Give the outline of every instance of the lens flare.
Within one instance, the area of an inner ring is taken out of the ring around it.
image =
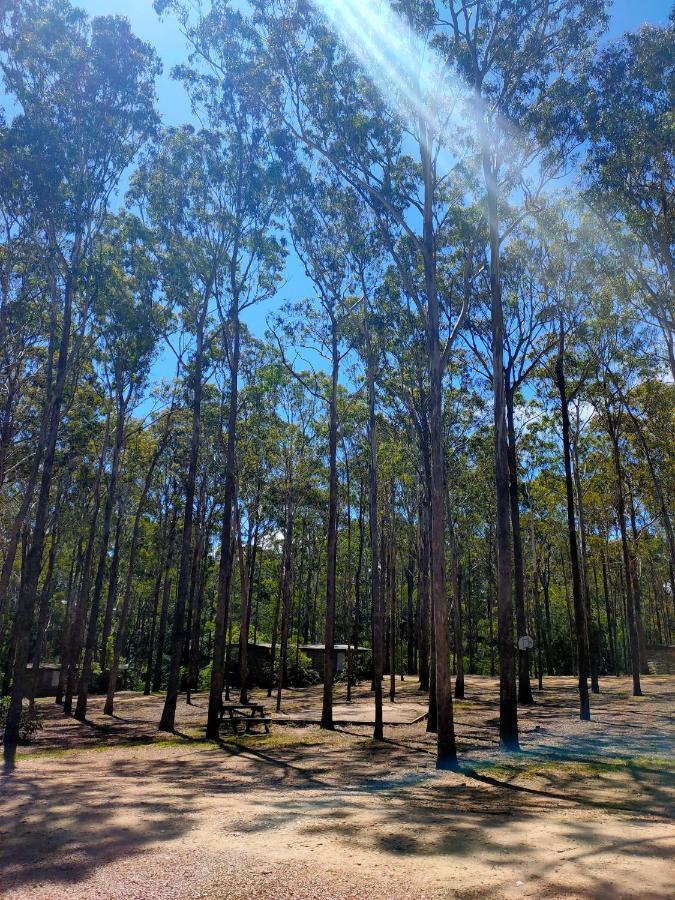
[[[312,0],[314,7],[320,11],[329,25],[386,101],[420,142],[429,141],[441,167],[448,172],[467,149],[467,139],[473,141],[469,151],[474,153],[486,141],[491,147],[498,140],[501,163],[517,166],[521,191],[527,180],[539,191],[543,180],[539,149],[520,132],[511,121],[497,115],[471,88],[464,79],[433,46],[430,37],[444,33],[436,22],[430,23],[428,36],[421,34],[385,0]]]
[[[315,6],[321,10],[327,21],[387,100],[393,103],[404,118],[421,120],[435,134],[445,133],[454,119],[456,125],[462,124],[457,101],[469,99],[469,92],[460,78],[454,74],[428,43],[400,16],[385,2],[373,2],[369,0],[314,0]]]

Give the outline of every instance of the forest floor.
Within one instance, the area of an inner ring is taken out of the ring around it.
[[[87,725],[66,718],[48,701],[40,702],[46,724],[32,745],[21,749],[16,771],[0,778],[0,896],[14,900],[60,898],[249,900],[318,900],[322,898],[392,900],[451,898],[671,898],[675,879],[675,676],[645,677],[643,698],[631,698],[628,678],[603,678],[601,695],[592,697],[593,722],[579,723],[574,678],[549,678],[532,707],[520,709],[522,753],[510,756],[497,752],[498,685],[494,679],[469,677],[464,700],[455,706],[461,769],[458,773],[436,772],[433,738],[418,719],[426,707],[414,681],[397,682],[397,702],[385,704],[387,741],[377,745],[371,737],[372,695],[360,685],[351,704],[345,703],[344,686],[336,687],[335,720],[346,723],[330,734],[307,722],[319,721],[321,688],[287,692],[282,708],[296,724],[274,723],[271,735],[236,737],[224,733],[218,744],[202,740],[207,698],[197,694],[193,708],[179,700],[176,736],[156,733],[163,697],[120,693],[114,720],[102,715],[103,698],[92,697]],[[261,691],[253,696],[272,706]]]

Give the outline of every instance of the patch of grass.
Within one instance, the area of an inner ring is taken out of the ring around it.
[[[357,742],[360,747],[367,750],[379,750],[386,749],[386,742],[372,738],[365,738]]]
[[[221,736],[219,743],[224,745],[245,748],[278,749],[317,745],[329,742],[330,736],[322,733],[315,729],[307,729],[304,733],[295,728],[292,734],[276,730],[268,734],[245,734]]]
[[[29,761],[35,758],[58,758],[88,752],[102,753],[118,749],[130,749],[172,747],[178,746],[199,749],[216,749],[222,745],[245,748],[257,748],[269,750],[325,744],[335,738],[334,734],[322,732],[315,728],[295,728],[290,732],[275,730],[268,734],[254,734],[223,735],[216,741],[203,738],[203,729],[184,729],[180,733],[169,737],[146,735],[122,741],[96,743],[89,746],[43,749],[16,754],[19,761]]]
[[[666,773],[675,770],[675,761],[664,757],[636,756],[606,760],[583,760],[552,758],[519,759],[509,763],[501,762],[493,764],[482,763],[475,767],[477,774],[505,779],[531,776],[556,774],[562,777],[590,778],[605,775],[619,774],[626,769],[658,769]]]
[[[177,735],[171,738],[155,738],[151,736],[143,736],[136,739],[106,743],[100,743],[87,746],[47,749],[24,753],[19,752],[16,757],[20,760],[29,761],[34,758],[57,758],[87,752],[105,752],[118,749],[139,749],[145,747],[161,747],[184,746],[206,748],[214,746],[214,742],[201,738],[195,738],[183,735]]]

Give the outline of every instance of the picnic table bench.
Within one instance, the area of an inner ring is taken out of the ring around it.
[[[265,706],[260,703],[229,703],[222,703],[219,718],[220,722],[227,721],[232,730],[233,734],[237,734],[239,725],[244,725],[245,733],[250,733],[251,729],[254,725],[263,725],[266,733],[269,733],[269,726],[272,719],[265,715]]]

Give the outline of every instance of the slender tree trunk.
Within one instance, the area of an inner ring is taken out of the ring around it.
[[[495,545],[495,539],[492,527],[490,526],[488,532],[487,576],[487,605],[489,632],[490,652],[490,673],[491,677],[495,677],[495,651],[494,628],[493,599],[496,595],[495,570],[493,563],[493,557]]]
[[[197,500],[197,507],[194,531],[193,555],[190,570],[190,583],[188,599],[188,605],[183,653],[183,666],[186,670],[186,704],[191,705],[193,687],[195,687],[198,676],[199,634],[201,611],[197,609],[199,602],[199,587],[203,565],[203,553],[205,541],[206,516],[205,516],[207,472],[204,472]]]
[[[525,580],[520,515],[517,451],[514,418],[514,392],[512,387],[506,384],[506,395],[510,505],[511,524],[513,543],[514,596],[515,603],[516,623],[519,637],[527,634],[525,603]],[[534,703],[529,676],[529,650],[518,647],[518,702],[527,705]]]
[[[226,471],[221,539],[221,548],[218,581],[218,596],[216,610],[211,680],[209,692],[208,719],[206,733],[207,738],[217,740],[219,735],[219,716],[222,704],[222,696],[225,680],[225,659],[227,627],[229,617],[230,595],[234,553],[232,525],[236,500],[236,436],[238,393],[238,378],[240,354],[240,328],[238,295],[234,292],[230,312],[232,343],[230,354],[230,375],[226,457]],[[246,604],[246,597],[241,601]]]
[[[626,611],[626,617],[629,635],[630,664],[632,673],[634,696],[642,696],[640,677],[640,658],[639,643],[635,613],[632,574],[633,569],[627,536],[625,516],[625,502],[623,482],[624,478],[620,458],[618,432],[612,413],[607,406],[606,413],[609,434],[612,446],[617,488],[616,493],[617,514],[621,536],[623,558],[626,575],[625,589]]]
[[[44,406],[37,446],[34,454],[28,479],[23,491],[20,504],[7,537],[7,548],[0,576],[0,620],[2,617],[17,551],[25,521],[31,507],[40,472],[40,468],[48,442],[48,431],[53,422],[52,409],[53,373],[57,334],[57,298],[53,294],[50,311],[50,328],[46,366],[46,375],[44,389],[47,400]],[[6,329],[6,322],[2,320],[2,324]],[[60,351],[64,349],[62,339]],[[65,381],[61,386],[62,394]],[[0,309],[4,312],[4,305]],[[64,351],[68,352],[67,345]]]
[[[640,665],[640,673],[647,676],[649,672],[647,657],[647,645],[642,612],[642,592],[640,582],[640,573],[638,568],[639,558],[639,535],[637,527],[634,494],[632,487],[629,482],[630,515],[632,538],[632,552],[631,556],[633,589],[634,597],[636,626],[638,641]]]
[[[15,618],[8,647],[1,691],[0,692],[3,696],[7,696],[11,691],[13,681],[14,663],[17,641],[17,623]],[[28,527],[25,527],[22,533],[21,544],[21,569],[19,591],[25,577],[29,547],[29,532]]]
[[[236,535],[240,580],[241,614],[240,627],[239,658],[240,690],[240,703],[248,703],[248,681],[249,675],[248,650],[251,610],[251,588],[253,580],[253,567],[245,562],[252,559],[251,548],[254,532],[258,525],[252,526],[249,520],[249,532],[247,539],[246,557],[244,553],[240,513],[237,500],[238,488],[235,488],[235,515]],[[253,508],[257,508],[259,502],[255,501]]]
[[[602,572],[603,592],[607,625],[609,649],[609,669],[612,674],[617,674],[617,663],[615,639],[615,628],[611,608],[608,584],[607,561],[606,548],[604,548],[602,558]]]
[[[436,679],[435,675],[436,667],[435,631],[432,624],[430,631],[430,684],[428,704],[427,723],[427,732],[436,734],[438,729],[438,711],[436,695]]]
[[[550,546],[547,551],[546,565],[540,573],[540,580],[542,591],[544,595],[544,635],[546,659],[546,667],[549,674],[555,674],[551,652],[552,632],[552,626],[550,602]]]
[[[134,518],[125,587],[122,605],[119,615],[117,633],[114,644],[112,663],[108,680],[107,695],[104,707],[104,714],[113,716],[114,698],[117,687],[120,659],[126,642],[129,611],[131,600],[134,575],[136,574],[136,566],[141,522],[147,496],[150,488],[155,467],[162,449],[158,449],[153,456],[144,481],[143,487]]]
[[[415,661],[415,638],[414,615],[414,578],[415,556],[414,545],[411,543],[409,550],[407,563],[405,567],[406,591],[406,627],[407,649],[407,675],[414,675],[416,670]]]
[[[48,557],[47,571],[41,595],[38,614],[37,632],[29,692],[29,710],[31,714],[35,714],[35,697],[39,682],[39,671],[45,644],[45,634],[49,618],[52,587],[57,547],[57,536],[56,527],[53,535]]]
[[[113,548],[113,554],[110,566],[107,597],[104,617],[99,664],[102,673],[106,671],[108,660],[108,644],[111,632],[113,614],[117,599],[119,575],[120,543],[123,517],[121,506],[118,511]]]
[[[330,730],[334,729],[332,706],[333,702],[334,662],[334,646],[336,587],[338,503],[337,440],[338,421],[337,416],[337,396],[339,365],[337,323],[333,312],[331,324],[331,385],[329,403],[329,495],[327,549],[326,604],[323,702],[322,706],[321,727]]]
[[[277,712],[281,710],[282,688],[287,684],[287,667],[289,628],[293,587],[293,574],[292,569],[293,545],[294,508],[290,493],[293,489],[292,482],[293,475],[291,470],[287,478],[287,489],[286,516],[283,551],[281,637],[279,675],[277,687],[276,708]]]
[[[418,581],[419,635],[418,639],[419,651],[419,689],[428,694],[430,687],[430,628],[429,605],[429,560],[427,523],[429,514],[428,503],[426,497],[426,486],[422,487],[423,497],[420,503],[418,530],[418,552],[419,556]]]
[[[268,686],[267,696],[271,697],[274,686],[275,676],[275,670],[276,652],[278,636],[279,622],[281,603],[281,590],[278,590],[276,598],[274,608],[271,641],[271,656],[270,679]],[[279,581],[283,581],[283,574]],[[283,568],[283,560],[282,562],[282,570]]]
[[[158,548],[158,563],[153,592],[151,621],[147,644],[146,669],[145,673],[144,692],[145,697],[150,694],[152,679],[152,673],[157,624],[159,615],[160,595],[165,563],[167,554],[168,510],[165,516],[160,511],[160,536]]]
[[[159,731],[173,732],[175,727],[175,715],[180,684],[180,672],[182,652],[185,639],[185,609],[189,591],[190,572],[192,555],[191,551],[193,532],[194,505],[201,431],[201,414],[204,341],[204,335],[208,305],[209,290],[201,301],[202,305],[197,318],[195,357],[194,363],[192,416],[190,450],[187,476],[185,486],[185,498],[179,562],[178,578],[172,635],[170,660],[165,701],[159,725]]]
[[[666,501],[662,486],[655,469],[652,455],[639,420],[633,412],[625,398],[621,399],[630,418],[643,451],[645,460],[649,470],[655,497],[661,512],[661,516],[668,543],[670,588],[674,604],[675,602],[675,536],[668,505]]]
[[[59,677],[55,698],[55,705],[62,705],[66,682],[68,666],[67,661],[69,654],[68,642],[74,613],[75,599],[78,594],[82,571],[83,557],[82,538],[78,542],[76,556],[74,562],[74,574],[72,565],[69,581],[65,615],[61,638],[61,647]]]
[[[40,441],[33,459],[31,470],[28,481],[23,490],[21,503],[12,523],[7,539],[7,548],[0,576],[0,618],[2,617],[9,589],[11,578],[22,533],[22,529],[32,502],[39,473],[42,456],[42,441]]]
[[[347,530],[347,555],[345,571],[344,584],[345,631],[347,642],[346,666],[347,670],[347,701],[351,703],[352,695],[353,668],[354,656],[352,650],[352,636],[353,632],[351,598],[352,586],[352,529],[350,471],[348,454],[345,447],[345,475]]]
[[[6,720],[3,742],[5,764],[8,769],[13,769],[18,741],[23,698],[26,692],[26,668],[30,645],[30,637],[33,620],[49,511],[49,498],[54,466],[66,377],[68,369],[71,333],[72,311],[75,263],[79,259],[80,241],[78,236],[71,257],[71,268],[65,282],[61,334],[53,390],[49,399],[49,422],[46,435],[39,492],[36,506],[33,530],[27,558],[26,576],[20,587],[15,625],[16,641],[13,664],[12,692]]]
[[[362,593],[362,578],[365,540],[364,501],[365,488],[363,477],[361,477],[359,491],[358,530],[359,536],[354,586],[355,595],[354,612],[352,622],[352,645],[356,654],[355,675],[355,684],[358,676],[359,645],[361,637]]]
[[[390,660],[389,664],[390,672],[390,702],[394,702],[396,693],[396,658],[397,636],[396,581],[396,557],[395,534],[394,501],[394,490],[392,485],[390,532],[388,544],[388,578],[390,621]]]
[[[372,658],[375,711],[374,740],[383,740],[383,706],[382,689],[383,667],[383,625],[380,598],[378,503],[377,439],[375,385],[376,359],[372,343],[370,328],[370,313],[367,300],[364,295],[364,326],[366,350],[366,375],[368,410],[368,505],[370,560],[370,583],[373,648]]]
[[[430,142],[424,140],[421,145],[422,169],[424,182],[423,245],[422,253],[427,304],[427,348],[429,356],[431,478],[431,527],[430,531],[431,599],[435,647],[435,695],[437,711],[437,768],[456,768],[457,760],[454,727],[448,632],[448,601],[445,572],[445,447],[442,416],[443,364],[440,343],[440,311],[437,288],[433,209],[433,166],[430,156]]]
[[[210,521],[202,523],[198,544],[200,552],[199,557],[199,574],[196,592],[196,598],[190,638],[190,649],[188,667],[187,703],[192,704],[192,693],[199,690],[199,672],[202,620],[204,597],[209,566],[208,547],[210,527]]]
[[[127,398],[119,390],[118,394],[116,427],[111,466],[111,471],[103,518],[97,569],[89,618],[84,656],[78,686],[78,696],[74,717],[80,721],[86,721],[89,686],[91,681],[93,660],[96,650],[99,612],[107,561],[113,512],[117,497],[117,485],[120,459],[124,441],[124,432],[126,417]]]
[[[539,585],[540,584],[539,557],[537,550],[534,522],[534,509],[530,504],[530,531],[532,562],[532,573],[531,584],[536,628],[538,671],[538,687],[539,691],[543,691],[543,667],[542,652],[543,634],[545,630],[542,620]]]
[[[487,195],[490,243],[490,284],[492,339],[492,375],[494,402],[495,478],[496,516],[496,553],[498,632],[500,675],[500,746],[506,750],[519,750],[516,685],[514,659],[512,576],[512,551],[510,522],[511,508],[503,353],[504,349],[504,327],[500,272],[500,245],[497,186],[497,175],[488,152],[484,150],[482,162]]]
[[[572,575],[572,585],[577,643],[578,679],[580,706],[580,719],[586,721],[590,720],[590,705],[588,689],[589,664],[588,655],[588,642],[586,626],[586,611],[582,591],[578,553],[574,498],[574,486],[572,472],[570,441],[570,425],[564,365],[565,344],[564,339],[564,325],[561,320],[560,327],[558,355],[556,360],[555,377],[561,403],[563,454],[565,475],[567,510],[568,537]]]
[[[100,505],[100,492],[105,460],[108,452],[110,419],[108,415],[106,422],[103,446],[99,460],[94,489],[93,507],[91,520],[83,565],[83,573],[78,597],[67,644],[67,657],[62,663],[67,669],[65,693],[63,707],[64,714],[71,715],[73,698],[77,682],[78,667],[85,631],[87,609],[91,587],[93,559]]]
[[[168,620],[169,606],[173,583],[172,569],[176,546],[176,529],[178,513],[178,507],[174,506],[169,532],[168,543],[168,549],[164,571],[164,577],[157,643],[156,653],[152,684],[152,692],[159,692],[163,681],[163,670]]]
[[[450,552],[453,598],[453,625],[455,660],[455,699],[464,699],[465,695],[464,666],[464,649],[462,611],[461,568],[459,561],[454,522],[452,518],[450,504],[450,495],[447,491],[448,513],[448,532]]]
[[[577,427],[571,430],[573,459],[573,471],[578,513],[579,544],[581,552],[581,580],[587,626],[588,652],[592,692],[596,694],[600,693],[598,675],[599,636],[593,621],[591,608],[585,511],[581,478],[578,442],[579,438],[579,416],[577,407]]]

